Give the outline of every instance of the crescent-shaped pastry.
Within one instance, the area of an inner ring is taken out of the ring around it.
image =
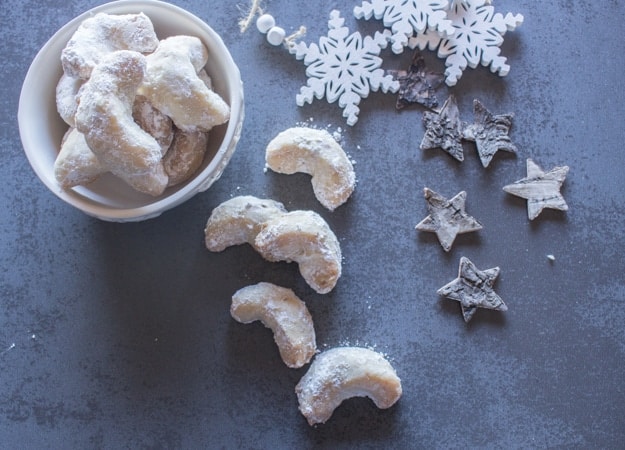
[[[119,15],[99,13],[82,22],[70,39],[61,54],[61,60],[64,71],[69,76],[86,80],[90,77],[93,70],[100,62],[102,57],[111,52],[121,50],[130,50],[145,53],[154,51],[157,47],[159,42],[150,19],[144,13]]]
[[[86,142],[97,158],[108,170],[125,181],[138,191],[155,196],[162,194],[168,182],[161,160],[161,147],[157,141],[133,120],[132,111],[137,88],[143,79],[146,65],[145,56],[135,51],[120,50],[103,56],[100,62],[93,70],[89,79],[81,88],[80,102],[75,115],[76,127],[85,137]]]
[[[401,381],[390,363],[380,354],[367,348],[351,347],[339,347],[322,352],[315,358],[308,371],[296,386],[295,390],[298,398],[300,411],[305,417],[310,425],[326,422],[332,415],[335,409],[346,399],[354,397],[370,397],[377,407],[383,409],[389,408],[398,401],[402,394]]]
[[[294,211],[274,217],[265,223],[255,238],[255,247],[264,258],[270,261],[283,261],[290,262],[294,261],[298,263],[300,272],[307,283],[317,292],[322,294],[330,292],[335,286],[342,270],[342,257],[339,242],[335,235],[322,217],[313,211]]]
[[[315,333],[312,318],[305,304],[292,290],[266,282],[262,282],[239,290],[232,296],[231,316],[239,322],[247,324],[258,320],[273,331],[275,341],[282,359],[289,368],[299,368],[308,363],[316,351]]]
[[[279,173],[288,174],[299,172],[310,174],[314,193],[319,202],[325,207],[331,211],[347,201],[355,187],[356,179],[353,166],[346,154],[330,133],[325,130],[302,127],[294,127],[279,133],[268,145],[266,149],[266,165],[272,170]]]
[[[282,203],[269,199],[262,199],[252,196],[237,196],[220,204],[212,211],[205,228],[205,244],[208,250],[215,252],[221,251],[230,246],[248,243],[253,246],[256,236],[265,222],[276,216],[287,212]]]

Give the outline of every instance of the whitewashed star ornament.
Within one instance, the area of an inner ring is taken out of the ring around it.
[[[466,196],[466,192],[462,191],[449,200],[426,187],[424,190],[424,194],[427,204],[429,215],[415,226],[418,231],[435,232],[441,245],[446,252],[450,250],[455,239],[458,234],[466,233],[476,231],[482,229],[482,225],[473,217],[466,213],[465,208]]]
[[[496,152],[500,150],[515,153],[518,150],[508,135],[515,115],[511,113],[507,114],[495,115],[486,109],[479,100],[474,99],[474,123],[466,126],[463,130],[463,139],[470,141],[474,141],[482,164],[486,168],[490,163]]]
[[[463,124],[460,119],[460,115],[455,97],[452,93],[444,103],[439,112],[435,112],[425,111],[423,115],[423,122],[426,128],[425,133],[420,144],[420,150],[426,150],[440,148],[462,163],[464,159],[464,155],[462,143],[463,133]]]
[[[546,208],[564,211],[568,211],[568,206],[560,192],[560,188],[564,181],[569,170],[569,166],[557,166],[545,173],[532,159],[527,158],[527,177],[510,184],[503,187],[504,192],[523,198],[527,200],[528,216],[530,220],[534,219]]]
[[[390,33],[387,29],[384,33],[375,32],[374,37],[368,36],[362,37],[359,32],[349,33],[349,29],[343,26],[344,20],[337,9],[330,12],[328,35],[319,39],[319,45],[313,43],[308,46],[302,42],[287,44],[288,50],[306,65],[307,85],[302,87],[296,98],[297,105],[302,106],[306,103],[312,103],[313,98],[322,99],[324,95],[329,104],[338,101],[348,125],[353,126],[358,119],[360,99],[367,97],[371,91],[378,91],[396,93],[399,88],[399,82],[381,68],[383,60],[379,56],[381,50],[387,46]]]
[[[460,302],[464,320],[467,324],[476,312],[478,308],[490,309],[500,311],[507,311],[507,306],[493,288],[494,283],[500,271],[500,267],[496,267],[484,270],[479,270],[467,257],[462,257],[460,260],[458,277],[438,290],[437,294],[446,298]]]
[[[425,61],[420,51],[416,50],[413,56],[411,65],[407,71],[401,70],[388,70],[387,73],[391,74],[399,83],[398,97],[396,103],[396,108],[401,109],[412,103],[417,103],[431,109],[438,107],[439,104],[435,92],[444,80],[443,74],[432,71],[426,68]]]

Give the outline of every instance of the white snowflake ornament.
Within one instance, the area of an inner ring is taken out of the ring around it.
[[[506,58],[500,55],[500,48],[506,31],[512,31],[522,24],[524,15],[507,13],[505,17],[499,13],[495,13],[490,0],[454,0],[448,14],[455,31],[451,36],[442,37],[436,32],[428,30],[409,39],[408,46],[413,49],[417,47],[421,49],[437,50],[439,57],[444,58],[447,68],[445,72],[447,85],[454,86],[460,78],[467,66],[474,68],[480,63],[499,75],[506,76],[511,68],[506,63]]]
[[[450,7],[452,8],[457,5],[467,6],[467,8],[470,4],[471,0],[451,0],[450,3]],[[486,4],[491,4],[492,2],[492,0],[486,0],[485,3]]]
[[[320,38],[319,45],[314,43],[309,46],[301,42],[288,44],[289,52],[293,54],[306,65],[307,85],[301,87],[300,92],[296,97],[297,106],[302,106],[306,103],[312,103],[313,98],[321,99],[325,96],[329,104],[338,101],[348,125],[352,126],[357,122],[358,118],[360,100],[367,97],[370,91],[397,92],[399,88],[399,82],[395,80],[392,75],[385,75],[385,71],[381,68],[382,60],[378,55],[387,45],[390,33],[386,30],[382,33],[376,33],[374,37],[368,36],[362,37],[358,31],[349,35],[349,29],[343,26],[344,22],[337,9],[330,12],[328,36]]]
[[[432,32],[443,37],[450,37],[455,31],[451,21],[447,18],[448,0],[374,0],[362,2],[362,6],[356,6],[353,11],[356,18],[369,20],[372,16],[378,20],[382,19],[384,26],[391,29],[391,47],[394,53],[400,54],[408,44],[409,40],[415,33],[419,34],[428,31]]]

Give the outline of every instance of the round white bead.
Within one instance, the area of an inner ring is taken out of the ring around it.
[[[262,33],[264,34],[268,32],[271,28],[275,26],[275,20],[273,16],[269,14],[264,14],[260,16],[259,16],[256,22],[257,29]]]
[[[273,26],[267,33],[267,40],[271,45],[278,46],[284,41],[286,34],[285,30],[282,28],[277,26]]]

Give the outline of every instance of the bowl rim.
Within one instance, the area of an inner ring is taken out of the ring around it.
[[[116,0],[95,7],[85,11],[67,22],[50,37],[37,53],[30,65],[23,82],[18,105],[18,126],[23,149],[31,166],[40,180],[59,198],[89,215],[102,220],[119,222],[140,221],[156,217],[162,213],[182,203],[198,193],[205,191],[221,176],[233,153],[240,137],[244,115],[244,94],[240,71],[220,36],[203,20],[183,8],[158,0]],[[228,70],[229,86],[229,105],[231,109],[231,116],[219,147],[207,165],[182,187],[165,196],[135,207],[119,208],[103,204],[80,194],[74,189],[65,190],[47,175],[48,167],[38,159],[26,126],[30,110],[27,106],[29,94],[25,89],[38,78],[37,68],[48,51],[57,44],[58,39],[68,33],[72,34],[84,20],[98,13],[125,14],[144,12],[150,18],[149,12],[156,8],[171,12],[179,17],[181,16],[199,28],[211,38],[210,47],[218,50]]]

